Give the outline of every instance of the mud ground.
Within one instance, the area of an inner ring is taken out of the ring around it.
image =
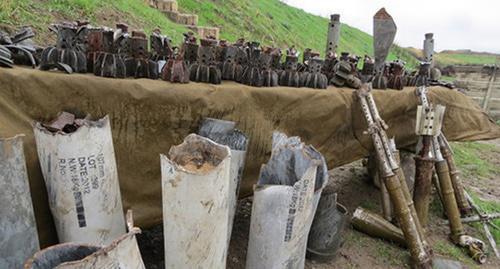
[[[323,263],[310,260],[306,261],[305,269],[366,268],[409,268],[409,255],[406,250],[391,243],[378,239],[370,237],[353,229],[350,225],[345,232],[345,241],[334,261]],[[381,212],[379,200],[379,193],[370,180],[367,172],[361,161],[358,161],[330,171],[330,183],[328,188],[334,188],[338,193],[338,201],[347,207],[351,214],[359,205],[374,212]],[[480,266],[473,262],[464,251],[452,245],[448,239],[449,228],[444,224],[443,210],[436,194],[434,194],[430,210],[430,223],[427,231],[430,241],[437,256],[461,261],[467,268],[500,268],[500,260],[494,258],[492,254],[488,255],[488,262]],[[227,269],[244,269],[252,204],[252,198],[250,197],[239,201],[228,256]],[[151,229],[145,230],[138,238],[143,258],[147,269],[163,269],[164,264],[162,224]],[[483,199],[500,200],[500,181],[496,178],[483,178],[479,180],[463,180],[466,187],[474,192]],[[500,152],[495,151],[483,156],[493,163],[500,166]],[[481,231],[465,224],[466,230],[470,235],[483,238]],[[500,148],[500,140],[485,142]]]

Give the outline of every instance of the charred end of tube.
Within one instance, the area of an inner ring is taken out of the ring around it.
[[[35,128],[39,129],[39,130],[54,134],[61,134],[65,135],[74,133],[78,131],[80,127],[84,126],[95,127],[103,127],[108,121],[108,116],[103,117],[103,118],[96,121],[92,121],[90,115],[86,115],[85,117],[78,117],[74,114],[67,112],[63,111],[58,114],[56,118],[51,121],[47,123],[35,122]]]
[[[24,264],[24,269],[51,269],[63,263],[77,261],[82,259],[102,249],[101,247],[89,245],[70,243],[65,243],[49,247],[44,249],[38,252],[30,259]]]
[[[183,143],[177,146],[173,146],[169,151],[169,155],[172,161],[187,171],[200,174],[205,174],[210,172],[216,168],[220,163],[230,155],[229,147],[218,144],[207,138],[195,134],[191,134],[186,137]]]

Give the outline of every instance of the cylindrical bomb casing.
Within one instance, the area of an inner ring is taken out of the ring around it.
[[[358,207],[353,214],[351,222],[354,228],[371,236],[381,238],[389,241],[394,242],[402,246],[406,246],[406,240],[403,235],[403,231],[391,223],[380,216],[365,209]]]
[[[417,221],[413,217],[409,208],[408,208],[406,199],[401,187],[400,181],[396,175],[385,178],[386,185],[392,201],[395,211],[398,215],[399,222],[405,238],[407,241],[408,246],[412,259],[413,264],[415,268],[432,268],[432,261],[430,255],[428,254],[419,234]]]

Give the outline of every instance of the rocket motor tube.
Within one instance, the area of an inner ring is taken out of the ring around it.
[[[432,268],[432,261],[430,255],[427,253],[418,231],[417,225],[413,217],[409,208],[408,208],[405,196],[401,188],[401,185],[397,175],[384,178],[384,179],[396,213],[397,213],[401,228],[404,236],[407,241],[408,248],[412,258],[413,266],[416,268]]]
[[[454,243],[458,243],[459,237],[464,234],[463,227],[461,222],[459,210],[456,201],[449,172],[448,164],[445,160],[438,162],[436,162],[435,166],[439,181],[443,197],[444,206],[447,216],[449,220],[449,225],[451,232],[451,238]]]
[[[460,174],[457,169],[451,151],[447,148],[441,145],[441,151],[443,156],[447,163],[449,171],[450,177],[458,207],[462,215],[462,216],[466,216],[472,213],[472,209],[467,200],[465,196],[463,183],[459,176]]]
[[[395,172],[398,177],[400,181],[401,188],[406,199],[408,207],[411,213],[417,227],[418,232],[423,243],[429,254],[433,253],[432,249],[426,240],[425,233],[423,229],[417,214],[415,208],[411,194],[408,186],[406,181],[404,173],[400,166]],[[400,162],[400,153],[398,149],[393,152],[394,157],[399,164]]]
[[[358,207],[353,214],[351,222],[354,228],[371,236],[384,239],[389,241],[394,242],[402,246],[406,246],[407,242],[405,239],[401,230],[393,224],[380,216],[361,207]]]

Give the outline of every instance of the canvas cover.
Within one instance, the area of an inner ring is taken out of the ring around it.
[[[42,246],[56,242],[57,238],[48,205],[47,196],[37,156],[32,126],[33,120],[46,122],[56,117],[59,111],[64,110],[82,115],[90,114],[96,119],[109,114],[110,119],[124,209],[133,209],[137,226],[145,228],[162,222],[162,205],[159,154],[168,151],[172,145],[180,144],[187,135],[197,131],[203,118],[208,117],[234,121],[250,140],[245,171],[240,194],[244,196],[252,193],[252,186],[257,182],[260,166],[268,160],[271,152],[272,132],[276,130],[291,136],[298,136],[307,144],[311,144],[324,155],[330,169],[367,156],[372,144],[369,135],[364,134],[366,124],[353,90],[330,87],[325,90],[280,87],[268,88],[255,88],[231,82],[216,85],[196,83],[179,84],[143,79],[111,79],[82,74],[67,75],[57,72],[49,72],[20,68],[8,69],[0,68],[0,137],[11,137],[21,133],[27,135],[24,139],[25,153],[35,212]],[[471,99],[460,93],[443,88],[435,87],[429,89],[428,96],[434,104],[446,105],[443,129],[445,135],[452,142],[500,138],[500,128]],[[413,88],[407,88],[403,91],[387,90],[374,90],[374,96],[382,117],[390,127],[388,135],[395,136],[398,147],[413,145],[417,140],[414,130],[418,101]]]

